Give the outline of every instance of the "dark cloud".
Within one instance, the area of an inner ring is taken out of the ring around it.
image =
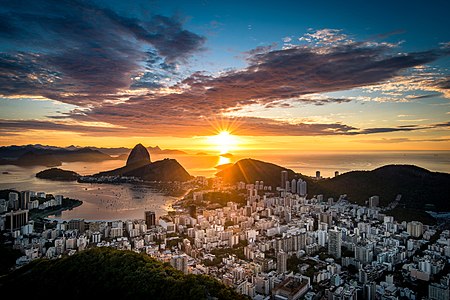
[[[382,128],[370,128],[364,129],[354,134],[367,134],[382,133],[386,133],[404,131],[414,131],[420,129],[422,129],[415,126],[411,127],[402,127]]]
[[[158,67],[166,72],[178,62],[183,62],[194,53],[201,50],[205,38],[182,28],[181,20],[158,15],[153,15],[145,20],[122,16],[111,10],[95,6],[84,1],[58,1],[54,0],[36,1],[15,1],[3,1],[0,13],[0,38],[2,53],[0,60],[0,86],[4,95],[26,94],[41,95],[54,99],[82,106],[89,105],[107,100],[112,101],[120,99],[120,95],[116,95],[117,91],[129,88],[133,83],[132,79],[138,72],[145,72],[145,62],[156,57],[160,61]],[[151,52],[153,57],[149,58]]]
[[[343,90],[380,83],[397,75],[403,70],[432,61],[442,55],[447,55],[439,50],[406,54],[389,54],[388,48],[382,44],[377,46],[356,43],[332,47],[300,47],[261,53],[253,55],[247,68],[228,72],[216,77],[199,72],[193,74],[174,87],[180,91],[163,95],[155,93],[132,97],[125,103],[114,105],[105,105],[85,111],[84,118],[135,128],[151,124],[153,129],[161,128],[169,122],[172,131],[181,130],[185,127],[206,123],[207,119],[228,112],[236,111],[245,106],[257,104],[267,107],[287,107],[296,102],[323,105],[329,103],[342,103],[350,100],[327,97],[314,97],[315,94]],[[254,135],[256,131],[292,135],[308,135],[307,125],[303,124],[300,128],[288,124],[278,127],[279,123],[262,122],[256,127],[246,118],[241,118],[241,130],[250,129]],[[334,130],[320,131],[316,134],[367,134],[372,133],[416,130],[412,127],[380,128],[369,128],[361,131],[355,130],[339,130],[339,126]],[[174,124],[181,124],[177,128]]]
[[[416,125],[418,124],[410,125],[403,125],[395,127],[390,127],[372,128],[368,128],[353,132],[347,133],[350,134],[366,134],[387,133],[393,132],[410,131],[424,130],[431,129],[441,129],[446,127],[450,127],[450,122],[443,122],[445,123],[441,123],[426,125]]]

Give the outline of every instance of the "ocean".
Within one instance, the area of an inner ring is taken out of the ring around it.
[[[149,210],[155,211],[158,216],[167,213],[177,198],[155,192],[151,187],[139,185],[127,184],[116,185],[112,184],[100,184],[50,181],[36,178],[35,173],[48,168],[42,166],[22,167],[7,165],[0,165],[0,189],[10,189],[40,191],[53,194],[61,194],[67,197],[82,200],[84,205],[63,212],[54,218],[62,219],[83,218],[87,220],[113,220],[144,219],[144,211]],[[371,170],[389,164],[413,164],[433,171],[450,173],[450,151],[415,151],[401,152],[397,151],[357,152],[302,152],[285,154],[259,151],[249,156],[239,152],[230,158],[231,163],[243,158],[252,158],[274,163],[292,169],[305,175],[315,176],[316,171],[320,171],[322,177],[333,177],[335,172],[343,173],[355,170]],[[191,175],[211,177],[218,171],[217,164],[225,161],[216,155],[150,155],[153,161],[168,157],[177,159]],[[112,160],[98,163],[84,162],[65,163],[60,168],[74,171],[82,175],[87,175],[120,167],[126,163],[122,160]]]

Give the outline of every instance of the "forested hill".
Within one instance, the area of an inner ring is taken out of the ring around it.
[[[130,251],[122,251],[104,247],[83,251],[74,255],[55,260],[38,259],[0,279],[0,288],[3,294],[16,294],[19,290],[21,296],[33,299],[42,299],[57,295],[70,299],[109,299],[209,299],[213,298],[222,299],[247,299],[243,296],[238,294],[215,279],[204,275],[186,275],[166,264],[159,262],[145,254],[140,254]]]
[[[342,194],[347,194],[348,199],[353,202],[364,204],[370,196],[377,195],[380,197],[380,205],[385,206],[394,200],[399,193],[402,197],[401,204],[409,208],[429,210],[446,211],[450,211],[450,174],[446,173],[432,172],[416,166],[410,165],[387,165],[370,171],[354,171],[343,174],[333,178],[320,180],[311,184],[309,188],[308,194],[320,193],[328,196],[337,197]]]
[[[347,200],[363,205],[371,196],[378,195],[380,199],[380,205],[385,206],[394,200],[399,193],[402,197],[400,205],[405,207],[424,210],[445,211],[450,211],[450,174],[446,173],[433,172],[413,165],[388,165],[369,171],[352,171],[333,178],[327,178],[319,180],[297,173],[291,170],[274,164],[252,159],[243,159],[215,174],[229,183],[235,183],[241,181],[248,183],[253,183],[258,180],[263,180],[265,185],[270,185],[274,187],[280,186],[281,171],[286,170],[288,174],[288,180],[299,179],[305,180],[308,185],[308,197],[321,194],[326,198],[332,197],[336,200],[341,195],[347,195]]]

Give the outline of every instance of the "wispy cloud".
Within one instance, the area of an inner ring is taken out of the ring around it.
[[[424,139],[420,139],[400,138],[390,138],[392,139],[387,138],[383,138],[381,139],[361,140],[356,141],[358,142],[371,143],[391,144],[400,143],[406,143],[427,142],[446,142],[450,141],[450,138],[444,138]]]

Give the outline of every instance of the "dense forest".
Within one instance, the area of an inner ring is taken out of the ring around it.
[[[39,299],[58,295],[65,298],[81,298],[85,297],[89,299],[96,297],[103,299],[109,297],[116,299],[209,299],[213,298],[222,299],[247,299],[215,279],[204,275],[185,275],[168,264],[164,264],[144,254],[140,254],[130,251],[122,251],[109,248],[96,248],[80,252],[72,256],[68,256],[55,260],[39,259],[5,276],[0,278],[0,289],[5,294],[16,294],[19,290],[22,297],[31,296]]]

